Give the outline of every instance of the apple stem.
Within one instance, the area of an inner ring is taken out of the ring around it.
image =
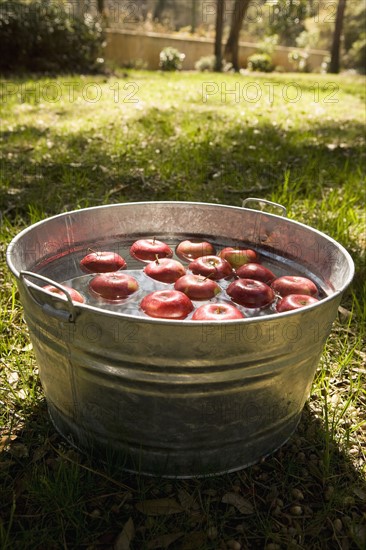
[[[158,266],[160,264],[158,254],[156,254],[155,257],[156,258],[155,261]]]
[[[203,282],[204,282],[208,279],[214,274],[211,273],[207,275],[202,281]]]
[[[156,237],[155,235],[153,238],[153,243],[151,244],[155,245]]]

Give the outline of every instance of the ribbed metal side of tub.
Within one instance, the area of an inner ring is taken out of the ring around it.
[[[87,313],[80,313],[75,323],[65,323],[50,317],[27,302],[27,292],[22,293],[22,299],[52,420],[61,434],[82,449],[115,453],[127,469],[163,476],[181,476],[204,475],[235,470],[253,463],[282,445],[296,428],[330,327],[328,319],[335,316],[338,300],[327,302],[321,314],[315,309],[281,319],[261,320],[247,324],[229,323],[221,325],[169,326],[121,320],[100,314],[97,319]]]

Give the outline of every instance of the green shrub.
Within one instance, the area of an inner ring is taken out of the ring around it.
[[[161,70],[166,71],[174,71],[181,70],[183,61],[185,57],[185,54],[180,52],[176,49],[171,47],[166,47],[161,51],[159,56],[160,60],[159,66]]]
[[[209,56],[205,56],[200,58],[195,64],[195,68],[197,71],[204,72],[213,72],[215,69],[216,57],[213,55]]]
[[[148,66],[148,62],[141,58],[132,58],[127,61],[127,62],[123,63],[123,68],[129,69],[142,70],[146,70]],[[116,67],[121,67],[121,64],[116,64]]]
[[[269,72],[273,72],[274,68],[270,55],[265,53],[252,54],[248,59],[248,69],[252,71]]]
[[[294,69],[300,72],[310,72],[310,69],[308,63],[309,53],[305,50],[293,50],[288,54],[288,58],[292,65],[293,65]]]
[[[0,1],[0,40],[2,52],[0,63],[0,70],[17,70],[46,72],[94,72],[101,68],[103,61],[101,56],[104,39],[104,35],[100,23],[89,15],[79,18],[74,17],[67,12],[65,4],[48,0],[33,0],[30,4],[20,0],[8,1]]]
[[[258,44],[259,53],[264,54],[266,54],[270,56],[273,54],[274,50],[278,43],[279,38],[277,34],[272,34],[274,35],[265,36],[263,40],[260,42]]]
[[[215,71],[216,62],[216,58],[213,54],[212,56],[205,56],[200,58],[195,64],[195,70],[202,72],[211,72]],[[232,69],[232,64],[224,60],[222,60],[221,68],[222,72],[230,72]]]
[[[348,68],[353,68],[362,74],[366,74],[366,33],[362,33],[359,38],[359,39],[355,41],[350,49],[347,53],[345,57],[345,66]]]

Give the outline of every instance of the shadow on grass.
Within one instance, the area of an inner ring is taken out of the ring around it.
[[[132,518],[135,530],[132,549],[154,548],[152,541],[164,535],[181,533],[171,549],[217,549],[222,541],[239,540],[244,548],[263,548],[271,542],[285,548],[309,549],[318,548],[364,548],[366,533],[363,522],[362,509],[366,495],[366,485],[360,474],[349,459],[329,436],[319,416],[306,404],[301,421],[295,433],[284,446],[261,462],[238,472],[209,478],[176,480],[149,477],[123,472],[120,462],[102,463],[76,451],[57,434],[49,419],[44,401],[26,413],[23,426],[8,450],[1,454],[0,477],[3,490],[0,512],[3,534],[9,528],[6,548],[60,548],[60,540],[68,548],[110,548],[127,521]],[[178,513],[147,516],[136,509],[136,503],[146,499],[172,499],[165,506],[172,506],[172,500],[182,506]],[[228,493],[235,493],[248,503],[249,511],[241,514],[236,507],[222,503],[222,497]]]
[[[120,202],[146,200],[189,200],[238,204],[249,194],[269,195],[283,185],[285,172],[290,172],[292,190],[300,197],[309,195],[321,201],[325,187],[342,186],[345,178],[362,178],[361,170],[363,123],[345,124],[341,132],[338,124],[327,121],[315,124],[311,132],[293,129],[285,131],[266,122],[254,127],[239,122],[217,133],[212,115],[200,112],[191,123],[190,133],[183,137],[174,134],[181,118],[172,110],[161,112],[152,109],[132,124],[127,137],[121,135],[118,125],[106,132],[105,139],[94,132],[59,135],[50,128],[42,131],[34,127],[21,126],[3,133],[2,140],[7,142],[6,151],[1,166],[2,186],[0,198],[0,207],[12,216],[17,213],[26,216],[30,205],[37,206],[38,210],[51,215],[69,209],[106,202]],[[46,135],[51,149],[33,151],[33,146]]]

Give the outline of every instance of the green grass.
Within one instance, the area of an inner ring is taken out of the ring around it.
[[[57,79],[2,79],[2,109],[0,206],[1,210],[1,317],[0,475],[2,490],[0,502],[0,547],[10,549],[111,549],[118,535],[131,517],[135,532],[130,549],[169,548],[202,550],[228,548],[259,549],[362,549],[366,543],[365,516],[366,485],[365,474],[365,303],[365,148],[364,131],[365,79],[324,75],[253,75],[169,74],[129,72],[117,77],[61,77]],[[251,195],[285,204],[291,217],[319,229],[343,244],[355,258],[356,270],[355,280],[344,296],[341,310],[328,340],[298,430],[286,445],[262,462],[238,473],[201,480],[170,481],[123,473],[113,461],[105,467],[73,450],[60,439],[50,422],[16,288],[3,259],[6,245],[17,232],[42,218],[71,209],[110,203],[146,200],[192,200],[237,205]],[[182,504],[184,511],[171,515],[147,516],[135,507],[143,499],[171,498]],[[246,516],[221,500],[226,493],[233,491],[249,500],[255,510]],[[220,94],[237,88],[241,97]],[[203,90],[215,91],[203,101]],[[292,101],[296,91],[299,101]]]

